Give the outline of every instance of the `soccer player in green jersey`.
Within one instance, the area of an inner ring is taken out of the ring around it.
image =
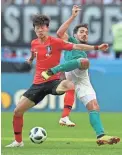
[[[111,144],[117,143],[121,140],[120,139],[119,137],[110,136],[106,135],[100,118],[99,107],[96,97],[96,94],[91,84],[88,73],[89,63],[88,59],[87,58],[87,54],[83,51],[77,50],[73,50],[68,52],[69,51],[64,52],[65,63],[61,65],[56,66],[42,73],[42,76],[46,79],[50,78],[53,75],[59,72],[65,72],[66,78],[74,83],[75,87],[75,91],[77,96],[82,102],[84,104],[88,111],[90,123],[96,134],[97,140],[98,141],[96,141],[98,145]],[[77,44],[81,43],[82,44],[87,44],[88,38],[88,28],[86,24],[82,25],[82,24],[75,27],[73,31],[73,37],[68,36],[66,32],[72,22],[76,16],[77,16],[80,9],[79,7],[75,5],[72,10],[72,14],[70,18],[63,24],[62,25],[57,32],[58,37],[59,37],[66,41]],[[61,124],[66,122],[66,118],[61,118],[59,122]],[[96,46],[96,49],[99,49],[100,46]]]

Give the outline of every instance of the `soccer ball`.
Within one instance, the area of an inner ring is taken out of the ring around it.
[[[34,143],[38,144],[42,143],[46,140],[47,136],[47,133],[45,129],[41,127],[35,127],[31,129],[29,134],[30,140]]]

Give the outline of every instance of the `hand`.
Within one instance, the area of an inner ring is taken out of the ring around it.
[[[31,65],[33,61],[34,60],[30,57],[31,58],[26,59],[26,62]]]
[[[103,51],[107,51],[107,50],[109,47],[109,45],[104,43],[104,44],[99,45],[98,48],[98,49]]]
[[[78,7],[80,6],[74,5],[72,9],[72,16],[75,17],[76,17],[81,9]]]

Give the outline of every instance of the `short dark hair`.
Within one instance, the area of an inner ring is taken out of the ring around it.
[[[79,28],[82,27],[89,29],[88,28],[88,24],[81,24],[79,25],[78,25],[74,28],[73,33],[73,35],[77,33]]]
[[[34,26],[45,25],[48,27],[50,22],[50,18],[48,16],[44,15],[36,14],[38,15],[34,15],[33,18],[33,25],[34,29],[36,27]]]

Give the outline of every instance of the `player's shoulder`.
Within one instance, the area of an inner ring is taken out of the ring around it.
[[[57,37],[50,36],[50,40],[53,42],[59,42],[63,40]]]
[[[68,37],[68,41],[72,41],[76,40],[74,37],[70,36]]]
[[[33,45],[37,43],[38,39],[36,39],[38,38],[34,39],[31,41],[31,45]]]
[[[65,40],[62,39],[57,37],[51,37],[53,43],[63,43],[72,44],[72,42]]]

